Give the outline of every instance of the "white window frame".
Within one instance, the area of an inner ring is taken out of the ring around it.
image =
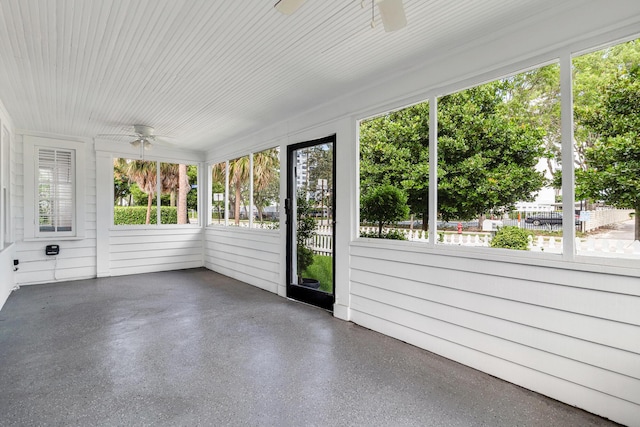
[[[133,156],[125,154],[113,154],[111,158],[111,184],[113,176],[113,161],[118,158],[128,160],[142,160],[156,163],[156,175],[157,173],[155,200],[156,208],[155,213],[151,213],[156,216],[156,224],[136,224],[116,225],[114,222],[114,206],[112,202],[110,213],[110,229],[118,230],[125,229],[138,229],[142,228],[146,229],[169,228],[200,228],[202,225],[202,196],[201,183],[203,178],[202,174],[203,164],[199,162],[186,160],[166,160],[162,158],[146,157],[143,159],[137,159]],[[195,166],[198,168],[196,188],[197,192],[198,222],[194,224],[161,224],[161,206],[160,201],[161,191],[161,163],[182,164],[189,166]],[[114,189],[112,184],[110,187],[112,201],[114,198]]]
[[[1,173],[0,178],[0,251],[13,242],[13,236],[11,223],[12,219],[11,210],[11,157],[10,134],[8,129],[0,121],[0,169]]]
[[[66,240],[83,239],[85,235],[85,143],[77,141],[54,139],[25,135],[23,141],[24,187],[24,240]],[[40,148],[45,149],[64,150],[72,152],[73,174],[73,209],[72,230],[63,232],[40,232],[38,221],[39,194],[38,189],[38,152]]]

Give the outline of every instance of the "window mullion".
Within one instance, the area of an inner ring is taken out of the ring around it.
[[[575,225],[573,220],[575,207],[574,149],[573,138],[573,98],[572,75],[572,59],[570,53],[567,52],[560,57],[560,81],[561,103],[561,132],[562,186],[562,208],[564,213],[564,217],[571,220],[565,220],[562,225],[563,229],[563,245],[562,251],[564,260],[573,260],[575,257]]]
[[[224,225],[226,226],[230,225],[228,224],[229,198],[229,161],[225,161],[225,181],[224,204]]]
[[[159,226],[161,223],[161,201],[160,197],[161,193],[161,182],[162,178],[161,173],[161,166],[160,168],[161,162],[156,160],[156,193],[155,197],[156,207],[156,226]]]
[[[253,175],[254,173],[253,168],[253,164],[254,156],[252,152],[249,155],[249,213],[248,211],[249,229],[253,228],[253,206],[254,202],[253,197],[254,197],[253,192],[254,191],[253,184]]]
[[[429,100],[429,188],[429,195],[428,193],[429,203],[428,209],[429,221],[428,227],[429,233],[429,238],[428,242],[430,246],[435,246],[437,233],[437,171],[438,163],[437,140],[438,136],[437,121],[437,98],[433,95]]]

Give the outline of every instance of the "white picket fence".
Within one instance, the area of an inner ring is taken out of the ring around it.
[[[631,257],[640,256],[640,241],[619,240],[613,239],[576,238],[576,249],[578,254],[585,255],[594,254],[600,256]],[[454,233],[440,233],[437,240],[437,244],[482,247],[489,247],[491,238],[491,233],[475,232],[464,232],[460,234]],[[308,241],[308,245],[316,254],[325,255],[332,255],[333,245],[333,234],[332,227],[324,225],[317,228],[315,236]],[[563,237],[545,236],[539,236],[535,237],[529,236],[529,250],[534,251],[552,253],[562,253]],[[383,232],[393,231],[402,233],[409,241],[426,243],[428,239],[428,233],[421,230],[414,230],[398,228],[384,228]],[[359,228],[361,233],[377,232],[377,228],[364,226]]]

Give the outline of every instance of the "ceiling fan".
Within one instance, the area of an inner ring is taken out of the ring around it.
[[[156,135],[153,127],[145,125],[137,124],[133,126],[134,134],[99,134],[95,136],[99,138],[117,139],[120,140],[126,138],[135,138],[128,142],[135,148],[140,148],[141,150],[150,150],[155,144],[169,146],[173,144],[161,140],[169,138],[165,136]]]
[[[406,17],[402,0],[371,0],[372,10],[372,19],[371,26],[375,27],[375,21],[374,17],[375,11],[374,5],[378,5],[378,10],[386,32],[393,32],[405,27],[407,23]],[[276,10],[286,15],[291,15],[303,4],[305,0],[279,0],[274,6]],[[361,0],[361,5],[364,9],[365,0]]]

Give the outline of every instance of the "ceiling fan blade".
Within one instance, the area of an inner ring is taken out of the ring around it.
[[[139,135],[133,134],[98,134],[97,133],[96,138],[135,138],[139,137]]]
[[[276,10],[283,14],[288,15],[292,14],[303,4],[305,0],[280,0],[274,6]]]
[[[407,23],[406,17],[402,0],[377,0],[376,2],[384,28],[386,32],[393,32],[405,27]]]
[[[153,138],[149,138],[150,142],[155,145],[167,147],[173,147],[176,145],[175,142],[176,140],[173,138],[155,135]]]

